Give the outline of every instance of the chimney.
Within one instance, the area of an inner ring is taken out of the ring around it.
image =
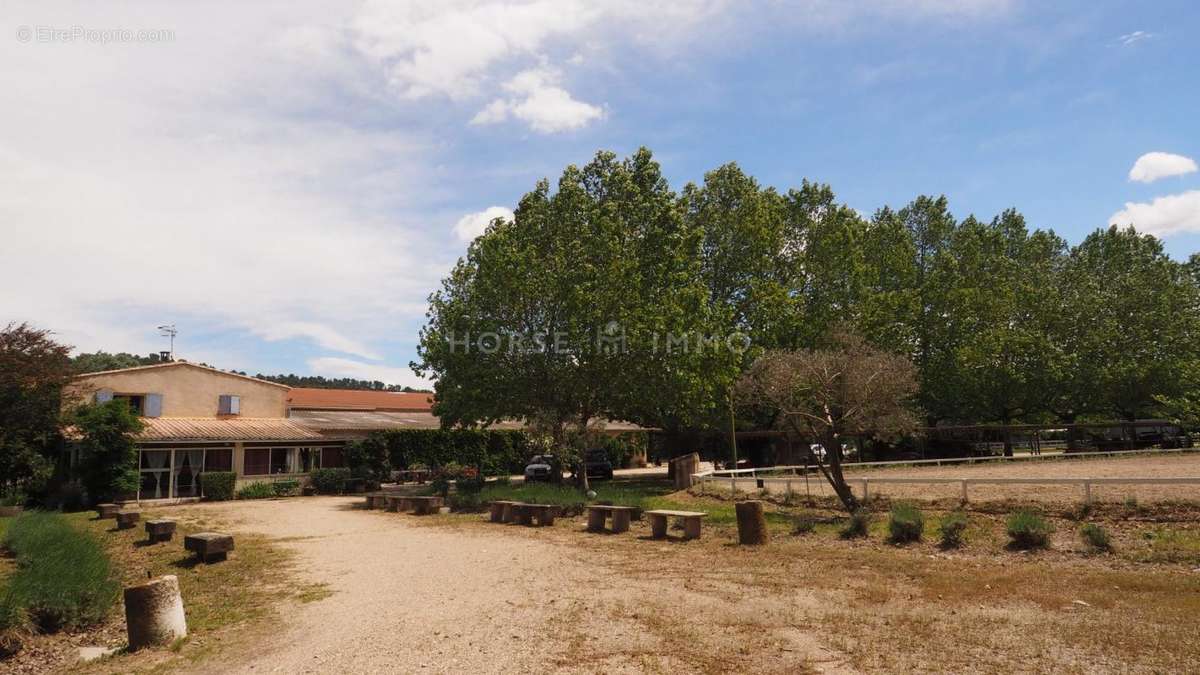
[[[171,362],[172,360],[170,351],[160,351],[159,354],[161,362]]]

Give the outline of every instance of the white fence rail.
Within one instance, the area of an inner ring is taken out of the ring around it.
[[[973,485],[1059,485],[1080,486],[1085,503],[1092,501],[1092,485],[1200,485],[1200,477],[1045,477],[866,477],[850,475],[846,477],[847,483],[860,486],[864,502],[871,495],[871,485],[904,484],[929,485],[958,485],[961,491],[962,502],[969,500],[969,487]],[[765,488],[769,485],[782,485],[789,496],[794,493],[793,483],[802,479],[807,485],[808,475],[816,470],[816,465],[802,466],[783,466],[730,470],[715,470],[696,473],[691,476],[704,492],[711,484],[721,487],[727,480],[731,491],[736,491],[738,481],[753,480],[756,488]],[[872,466],[887,466],[961,464],[985,461],[1018,459],[1011,457],[991,458],[960,458],[843,464],[844,469]],[[1180,449],[1119,451],[1024,457],[1019,459],[1050,457],[1066,458],[1192,452],[1195,448]]]
[[[1149,455],[1200,452],[1200,448],[1180,448],[1176,449],[1154,449],[1058,453],[1032,455],[965,457],[912,460],[898,460],[867,462],[843,462],[843,470],[851,470],[860,468],[909,466],[968,464],[1013,461],[1048,460],[1061,460],[1094,457],[1107,457],[1151,454]],[[805,465],[788,465],[740,469],[726,469],[701,472],[693,475],[697,477],[705,476],[730,478],[735,477],[746,477],[759,478],[759,474],[789,473],[801,476],[803,471],[814,472],[817,468],[816,463]]]

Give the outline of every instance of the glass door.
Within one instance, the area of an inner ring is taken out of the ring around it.
[[[173,491],[172,495],[174,498],[199,497],[201,493],[199,482],[199,476],[204,466],[204,449],[192,449],[190,450],[175,450],[173,468]]]
[[[163,499],[171,497],[170,473],[172,454],[172,450],[148,450],[142,449],[140,453],[140,474],[139,499]]]

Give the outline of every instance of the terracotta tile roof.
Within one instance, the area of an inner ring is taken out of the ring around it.
[[[400,412],[428,412],[432,405],[432,394],[340,389],[306,388],[291,388],[288,400],[289,407],[296,409],[325,410],[350,410]]]
[[[323,438],[321,434],[292,420],[276,418],[198,418],[177,417],[173,418],[142,418],[145,426],[142,432],[135,437],[139,441],[185,441],[220,440],[236,441],[241,440],[277,440],[286,441],[315,440]]]
[[[308,427],[326,432],[399,429],[432,429],[441,427],[439,419],[430,412],[395,412],[352,410],[293,410],[288,418]],[[642,431],[643,427],[628,422],[608,421],[605,428],[609,432]],[[504,420],[491,425],[487,428],[500,430],[511,429],[523,429],[527,426],[520,421]]]
[[[181,360],[176,361],[118,369],[85,373],[74,376],[75,380],[85,379],[97,376],[144,370],[186,367],[203,370],[213,373],[252,381],[286,389],[291,388],[286,385],[257,378],[239,374]]]

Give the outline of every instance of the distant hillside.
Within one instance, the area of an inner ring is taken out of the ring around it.
[[[344,389],[420,393],[433,393],[427,389],[418,389],[407,386],[390,385],[380,381],[369,381],[350,378],[326,378],[322,376],[300,376],[293,374],[266,375],[261,373],[254,376],[258,378],[294,387],[303,387],[333,389]]]
[[[145,356],[122,352],[114,354],[102,351],[98,351],[94,353],[82,353],[72,358],[72,362],[77,372],[81,374],[156,364],[166,362],[159,354],[149,354]]]

